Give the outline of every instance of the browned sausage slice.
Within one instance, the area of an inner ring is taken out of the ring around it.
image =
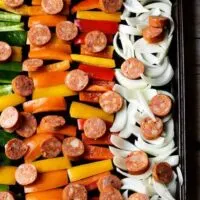
[[[156,120],[154,121],[150,118],[148,117],[144,119],[143,120],[141,123],[141,130],[144,137],[145,138],[148,140],[152,140],[156,139],[160,137],[163,131],[163,123],[161,119],[160,118],[156,118]]]
[[[139,193],[135,193],[133,194],[130,196],[129,196],[128,200],[149,200],[149,197],[145,194]]]
[[[50,41],[51,37],[51,33],[48,27],[48,26],[40,24],[35,24],[37,25],[33,25],[28,32],[28,38],[31,44],[37,46],[42,46],[46,44]]]
[[[142,33],[145,40],[150,43],[156,43],[160,42],[164,39],[165,33],[164,35],[164,30],[161,28],[157,28],[149,26],[150,27],[145,27],[147,28],[143,29]]]
[[[81,70],[77,69],[70,71],[67,75],[65,81],[65,83],[71,90],[76,91],[81,91],[88,85],[89,79],[88,74]]]
[[[35,166],[31,164],[21,164],[16,170],[15,174],[15,178],[18,184],[19,182],[19,184],[24,186],[32,183],[37,179],[37,170]]]
[[[99,200],[123,200],[122,196],[118,190],[111,186],[109,186],[105,188],[100,194]]]
[[[51,14],[51,15],[60,13],[62,10],[64,6],[64,4],[63,0],[42,0],[41,5],[43,9],[47,14]]]
[[[99,99],[99,103],[104,112],[111,114],[118,112],[122,107],[123,105],[123,98],[117,93],[112,91],[108,91],[106,92],[101,95]]]
[[[19,75],[15,77],[12,81],[12,88],[15,93],[21,96],[25,96],[24,97],[28,96],[32,94],[34,89],[34,84],[32,79],[24,75]]]
[[[4,0],[4,3],[8,6],[12,8],[15,8],[20,6],[23,5],[24,1],[25,0]]]
[[[42,143],[40,148],[42,156],[45,158],[54,158],[58,156],[61,152],[62,148],[62,144],[61,143],[57,138],[53,137],[49,138]]]
[[[82,141],[79,139],[75,137],[68,137],[63,140],[62,147],[62,151],[64,155],[69,157],[72,158],[76,158],[82,155],[83,154],[85,149]]]
[[[121,9],[123,1],[121,0],[99,0],[100,6],[102,10],[103,11],[109,13],[114,13],[119,10]]]
[[[42,59],[27,59],[23,62],[22,67],[23,71],[28,71],[33,72],[31,71],[36,71],[41,67],[42,67],[44,63]]]
[[[120,190],[122,184],[120,179],[116,176],[111,174],[111,175],[104,176],[100,178],[97,184],[98,186],[99,191],[102,192],[103,192],[103,191],[106,187],[111,186],[119,190]]]
[[[65,120],[62,116],[54,115],[49,115],[44,117],[43,117],[40,123],[40,126],[44,129],[48,131],[53,131],[61,129],[65,124],[66,121]]]
[[[172,168],[169,164],[165,162],[160,162],[162,163],[155,164],[153,168],[152,174],[154,179],[158,182],[162,183],[163,184],[167,184],[171,182],[173,178],[173,172]]]
[[[88,33],[87,33],[85,37],[85,45],[88,51],[95,53],[101,52],[102,51],[106,48],[107,44],[107,39],[106,35],[102,32],[98,31],[92,31]]]
[[[17,160],[22,158],[26,153],[28,149],[28,147],[22,140],[15,138],[10,140],[6,143],[5,148],[5,154],[9,159],[13,160]]]
[[[59,39],[67,41],[73,40],[78,34],[78,29],[76,25],[69,21],[63,21],[61,22],[56,25],[56,34]]]
[[[149,167],[149,161],[148,156],[145,152],[141,151],[134,151],[132,152],[127,156],[125,160],[126,166],[128,170],[131,174],[136,175],[143,174]]]
[[[16,130],[17,134],[25,138],[31,137],[36,132],[37,128],[37,122],[35,116],[30,113],[26,112],[22,112],[20,113],[21,121],[21,126]]]
[[[4,191],[6,192],[0,192],[0,200],[15,200],[13,196],[10,192]]]
[[[159,16],[149,16],[149,25],[156,28],[164,28],[166,25],[167,27],[168,19],[167,17]]]
[[[5,42],[0,41],[0,61],[5,61],[10,57],[12,53],[12,49],[11,49],[10,45]]]
[[[135,79],[140,78],[140,75],[144,73],[144,64],[140,61],[135,58],[130,58],[123,62],[123,64],[121,66],[121,71],[124,76],[130,79]]]
[[[160,95],[162,94],[158,95],[157,95],[152,98],[149,105],[152,112],[156,115],[160,117],[164,117],[164,116],[168,115],[171,110],[172,106],[172,101],[170,97],[166,95]]]
[[[88,198],[87,192],[86,188],[83,185],[72,183],[68,184],[63,190],[62,199],[65,200],[76,200],[74,199],[81,200],[87,200]]]

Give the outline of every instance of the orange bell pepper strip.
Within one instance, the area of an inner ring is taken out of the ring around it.
[[[79,100],[84,102],[95,103],[99,103],[99,100],[100,96],[104,93],[100,92],[79,92]]]
[[[73,183],[84,185],[86,187],[87,191],[91,191],[97,189],[97,183],[100,178],[111,174],[110,171],[106,171],[108,172],[101,173],[87,178],[77,181],[76,181]]]
[[[47,98],[42,98],[28,101],[24,103],[23,104],[23,108],[25,112],[36,113],[44,112],[59,111],[63,111],[67,109],[67,105],[65,101],[64,97],[49,97]]]
[[[81,54],[84,55],[92,56],[97,57],[108,58],[112,59],[113,58],[113,54],[114,50],[113,46],[108,46],[102,51],[97,53],[93,53],[89,51],[85,45],[81,45]]]
[[[41,192],[37,192],[26,194],[26,200],[62,200],[62,191],[64,190],[60,189],[52,189],[54,190],[50,190]]]
[[[60,85],[65,83],[65,78],[67,74],[68,73],[64,71],[48,72],[42,72],[38,71],[38,72],[31,73],[31,75],[30,75],[33,80],[34,84],[35,89],[36,88],[40,88],[53,86]]]
[[[43,71],[47,72],[64,71],[68,70],[70,68],[70,64],[69,60],[63,60],[65,61],[58,62],[51,64],[45,66],[42,70]]]
[[[70,11],[73,13],[77,12],[78,11],[89,10],[93,9],[100,8],[99,1],[100,0],[84,0],[80,2],[73,6],[72,10]]]
[[[32,5],[41,5],[41,1],[43,0],[32,0]],[[64,2],[65,4],[70,5],[71,4],[71,0],[64,0]]]
[[[92,80],[91,84],[85,89],[85,91],[96,92],[105,92],[111,90],[112,90],[113,87],[115,83],[111,81],[96,80]]]
[[[59,171],[55,171],[43,173],[39,174],[37,180],[32,184],[28,185],[24,187],[24,192],[26,193],[30,193],[44,191],[52,189],[54,189],[67,185],[68,181],[67,174],[67,170],[57,170]]]

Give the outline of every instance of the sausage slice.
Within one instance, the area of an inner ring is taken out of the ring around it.
[[[107,39],[106,35],[102,32],[98,31],[92,31],[88,33],[87,33],[85,37],[85,45],[88,51],[95,53],[101,52],[102,51],[106,48],[107,44]]]
[[[168,20],[168,18],[163,16],[149,16],[149,25],[156,28],[165,28],[163,27],[167,26]]]
[[[0,61],[4,61],[9,60],[7,59],[11,56],[12,52],[11,46],[5,42],[0,41]]]
[[[41,153],[44,158],[54,158],[58,156],[61,152],[62,148],[62,144],[61,143],[57,138],[53,137],[49,138],[42,143],[40,149]]]
[[[172,168],[169,164],[165,162],[160,162],[162,163],[155,164],[153,168],[152,174],[154,179],[158,182],[162,183],[163,184],[167,184],[171,182],[173,178],[173,172]]]
[[[5,154],[9,159],[13,160],[17,160],[22,158],[26,153],[28,149],[28,147],[22,140],[15,138],[10,140],[6,143],[5,148]]]
[[[97,184],[98,186],[99,191],[102,192],[103,192],[103,191],[106,187],[111,186],[119,190],[120,190],[122,184],[120,179],[116,176],[111,174],[111,175],[104,176],[100,178]]]
[[[21,164],[17,169],[15,173],[15,178],[18,184],[19,183],[21,185],[25,186],[34,182],[37,178],[37,170],[35,166],[31,164]]]
[[[112,91],[108,91],[106,92],[101,95],[99,99],[99,103],[104,112],[111,114],[118,112],[122,107],[123,105],[123,98],[117,93]]]
[[[21,96],[25,96],[24,97],[28,96],[32,94],[34,89],[34,84],[32,79],[24,75],[19,75],[15,77],[12,81],[12,88],[15,93]]]
[[[4,191],[6,192],[0,192],[0,200],[15,200],[13,196],[10,192]]]
[[[28,32],[28,37],[30,41],[31,44],[37,46],[42,46],[46,44],[50,41],[51,37],[51,33],[48,27],[48,26],[40,24],[36,24],[32,26]]]
[[[42,59],[27,59],[23,62],[22,67],[23,71],[27,71],[29,72],[36,71],[41,67],[42,67],[44,63]]]
[[[47,14],[51,14],[52,15],[57,14],[61,12],[64,6],[64,4],[63,0],[42,0],[41,3],[41,5],[43,9]]]
[[[102,137],[106,132],[106,124],[102,119],[94,117],[94,118],[87,119],[84,124],[84,127],[83,127],[85,135],[87,135],[85,136],[92,139],[96,139]]]
[[[37,121],[33,114],[26,112],[21,112],[20,115],[22,121],[21,122],[21,126],[16,130],[17,134],[25,138],[32,137],[30,136],[34,135],[37,129]]]
[[[16,8],[22,5],[23,5],[24,1],[25,0],[4,0],[4,3],[8,6],[12,8]]]
[[[141,151],[134,151],[128,155],[125,160],[126,166],[128,170],[131,174],[136,175],[143,174],[149,167],[149,161],[148,156],[145,152]]]
[[[44,129],[48,131],[53,131],[61,129],[65,124],[66,121],[65,120],[62,116],[54,115],[49,115],[44,117],[43,117],[40,123],[40,126]]]
[[[121,0],[99,0],[101,10],[107,13],[114,13],[119,10],[121,9],[123,1]]]
[[[82,141],[79,139],[75,137],[68,137],[63,140],[62,147],[62,151],[64,155],[69,157],[72,158],[76,158],[82,155],[83,154],[85,149]]]
[[[78,30],[77,26],[73,23],[69,21],[63,21],[59,23],[56,26],[56,34],[59,39],[67,41],[73,40],[78,34]]]
[[[142,121],[140,126],[142,133],[145,139],[146,138],[148,140],[152,140],[156,139],[160,137],[163,131],[163,123],[161,119],[157,117],[155,121],[154,122],[151,118],[147,117],[148,118],[143,119],[143,121]]]
[[[130,58],[123,62],[123,64],[121,66],[121,71],[124,76],[130,79],[135,79],[140,78],[140,75],[144,73],[144,64],[140,61],[135,58]]]
[[[149,197],[145,194],[139,193],[135,193],[133,194],[130,196],[129,196],[128,200],[149,200]]]
[[[81,70],[77,69],[70,71],[67,75],[65,80],[65,84],[72,90],[75,91],[81,91],[87,86],[89,82],[89,78],[87,73]]]
[[[63,190],[62,199],[65,200],[76,200],[74,199],[81,200],[87,200],[88,198],[87,192],[86,188],[83,185],[72,183],[68,184]]]
[[[123,200],[122,196],[119,191],[120,190],[118,190],[111,186],[109,186],[105,188],[100,194],[99,200]]]
[[[172,106],[172,101],[170,97],[166,95],[162,95],[161,94],[154,96],[151,100],[149,105],[152,112],[156,115],[160,117],[164,117],[164,116],[168,115],[171,110]]]

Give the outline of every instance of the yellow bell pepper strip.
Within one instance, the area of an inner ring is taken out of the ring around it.
[[[77,18],[80,19],[94,20],[101,21],[107,21],[120,22],[121,20],[120,15],[121,17],[121,13],[119,12],[111,14],[99,11],[78,11],[76,15]]]
[[[41,5],[41,1],[43,0],[32,0],[32,5]],[[71,0],[64,0],[63,2],[68,5],[72,4],[71,3]]]
[[[79,118],[83,119],[87,119],[93,117],[98,117],[104,120],[112,123],[114,119],[114,115],[109,114],[104,112],[104,111],[99,108],[94,107],[89,105],[77,102],[72,102],[70,109],[70,116],[73,118],[79,119]]]
[[[16,94],[7,94],[9,95],[1,96],[0,97],[0,112],[4,110],[6,108],[10,106],[16,106],[24,102],[25,102],[26,99],[23,97]]]
[[[42,98],[28,101],[24,103],[23,104],[23,108],[25,112],[37,113],[44,112],[59,111],[63,111],[67,109],[67,105],[65,101],[64,97],[49,97],[47,98]]]
[[[97,53],[93,53],[89,51],[87,47],[85,45],[81,45],[81,55],[86,55],[96,57],[104,58],[108,58],[112,59],[113,57],[114,47],[112,46],[108,46],[102,51]]]
[[[84,64],[93,65],[100,67],[110,68],[114,68],[116,67],[115,62],[113,59],[101,58],[89,56],[76,54],[71,54],[71,59],[74,61],[79,62]]]
[[[28,24],[29,29],[32,26],[36,24],[41,24],[45,25],[49,27],[55,27],[59,22],[67,20],[66,16],[58,15],[44,15],[40,16],[33,16],[29,17]]]
[[[21,62],[22,60],[22,47],[12,46],[12,54],[10,60],[12,61]]]
[[[12,166],[0,166],[0,184],[9,185],[15,185],[16,183],[15,179],[15,175],[16,167]]]
[[[60,71],[65,71],[69,69],[70,68],[70,64],[69,60],[65,60],[63,61],[47,65],[41,70],[47,72]]]
[[[66,157],[56,157],[58,158],[54,158],[42,160],[37,161],[30,163],[33,164],[37,169],[37,171],[41,173],[53,171],[62,170],[71,168],[71,164],[68,158]]]
[[[91,176],[97,175],[97,174],[112,170],[113,168],[112,162],[109,158],[109,160],[99,161],[87,164],[85,164],[73,167],[67,170],[68,171],[68,175],[70,182],[78,181],[79,180],[90,177]]]
[[[64,85],[50,86],[52,87],[39,88],[35,88],[35,89],[32,95],[32,99],[36,99],[44,97],[53,97],[57,96],[66,97],[73,96],[77,95],[77,93],[71,90],[65,85],[63,84]]]
[[[68,181],[67,175],[67,171],[65,170],[59,170],[57,171],[48,172],[40,174],[39,173],[37,180],[32,184],[28,185],[24,187],[24,192],[27,193],[37,192],[44,191],[52,189],[54,189],[67,185]]]
[[[60,189],[55,189],[46,191],[38,192],[37,192],[26,194],[25,198],[27,199],[25,200],[62,200],[62,191],[64,190]]]

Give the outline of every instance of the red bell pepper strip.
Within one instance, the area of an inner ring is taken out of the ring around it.
[[[112,90],[113,87],[115,83],[111,81],[96,80],[92,80],[91,84],[85,89],[85,91],[96,92],[105,92],[111,90]]]
[[[87,73],[89,74],[87,75],[89,75],[91,79],[103,80],[108,81],[113,81],[113,80],[115,76],[114,71],[113,69],[103,68],[98,67],[94,66],[87,65],[83,64],[80,64],[78,68],[83,71]]]
[[[79,100],[84,102],[95,103],[99,103],[99,98],[102,94],[102,92],[79,92]]]
[[[98,30],[104,32],[106,34],[115,34],[118,30],[118,24],[117,22],[103,21],[86,20],[82,19],[77,19],[76,21],[75,19],[75,24],[79,29],[82,32],[89,32],[94,30]]]

